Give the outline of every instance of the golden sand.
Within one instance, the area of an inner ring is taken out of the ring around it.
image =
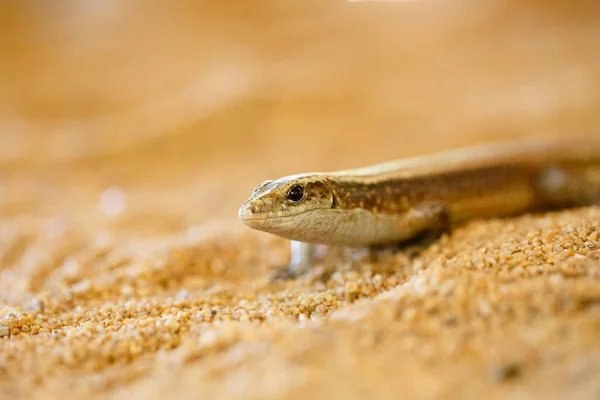
[[[600,329],[600,238],[600,207],[594,207],[547,214],[469,223],[427,248],[377,254],[374,260],[357,255],[333,254],[303,279],[270,285],[264,255],[270,247],[283,253],[283,243],[258,234],[239,232],[213,237],[164,237],[159,244],[145,242],[124,251],[122,243],[101,244],[66,257],[63,243],[75,242],[77,234],[65,234],[52,240],[31,237],[20,228],[3,229],[3,260],[21,251],[30,259],[25,271],[11,276],[4,271],[2,296],[9,304],[0,311],[3,386],[7,393],[28,393],[34,385],[61,392],[66,385],[77,393],[104,390],[158,397],[195,392],[211,396],[256,396],[260,398],[296,393],[361,396],[362,391],[382,395],[407,391],[412,394],[443,396],[449,390],[458,395],[521,392],[532,394],[591,392],[598,389]],[[262,265],[251,272],[247,265]]]

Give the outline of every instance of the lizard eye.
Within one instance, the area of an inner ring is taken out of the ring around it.
[[[296,203],[299,202],[304,199],[305,195],[305,193],[304,188],[300,185],[294,185],[289,189],[287,193],[286,198],[292,202]]]

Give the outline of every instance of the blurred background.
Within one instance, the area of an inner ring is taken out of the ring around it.
[[[233,2],[215,1],[81,0],[73,1],[5,1],[0,7],[0,218],[49,218],[50,229],[59,229],[63,220],[85,229],[110,226],[137,233],[180,230],[213,218],[236,219],[237,209],[258,182],[293,173],[356,167],[376,162],[492,140],[536,136],[598,135],[600,124],[600,4],[596,1],[548,1],[526,0],[453,1],[439,0],[389,1],[281,1]]]

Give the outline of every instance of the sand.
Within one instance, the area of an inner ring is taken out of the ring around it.
[[[539,5],[534,2],[493,2],[488,5],[405,5],[403,11],[365,2],[331,5],[316,3],[293,7],[267,3],[243,15],[236,8],[218,4],[154,3],[150,6],[134,2],[130,7],[42,9],[23,5],[5,7],[0,45],[11,55],[0,68],[4,96],[0,106],[0,398],[250,398],[254,399],[337,398],[598,398],[600,394],[600,206],[470,221],[431,243],[368,254],[364,251],[322,247],[322,259],[305,277],[274,283],[268,277],[289,259],[289,241],[246,228],[236,217],[237,208],[260,181],[307,170],[343,169],[401,157],[504,138],[596,135],[600,128],[599,13],[593,5]]]

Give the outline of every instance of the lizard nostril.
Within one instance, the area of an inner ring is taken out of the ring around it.
[[[258,207],[254,205],[250,207],[250,212],[253,213],[257,213],[258,211]]]

